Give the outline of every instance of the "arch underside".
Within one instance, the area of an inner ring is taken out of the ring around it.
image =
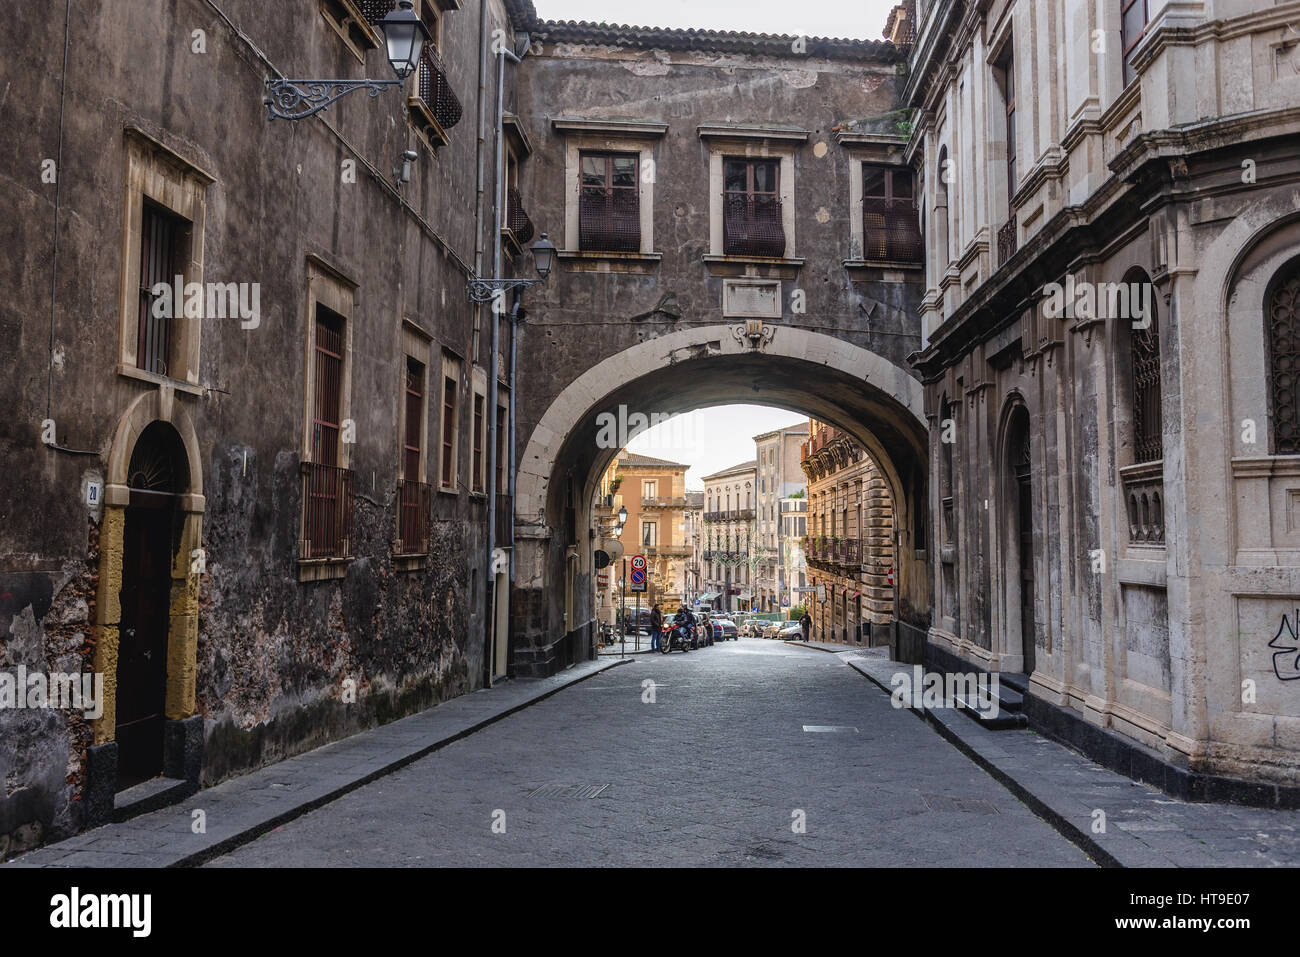
[[[561,636],[560,608],[550,589],[562,579],[566,552],[576,546],[580,575],[589,576],[591,509],[600,477],[620,449],[598,446],[603,414],[617,416],[622,405],[631,413],[670,415],[727,404],[750,404],[790,410],[829,423],[857,441],[878,466],[894,504],[899,578],[896,595],[918,610],[929,610],[930,592],[924,542],[912,542],[914,509],[924,509],[929,450],[921,386],[911,375],[879,355],[839,339],[782,326],[762,345],[750,346],[728,326],[697,328],[646,342],[593,366],[555,398],[533,431],[521,457],[516,508],[517,527],[529,533],[516,539],[522,574],[515,582],[516,594],[531,593],[529,605],[541,615],[516,622],[516,637],[535,650]],[[570,506],[578,510],[577,540],[570,540],[565,515]],[[576,621],[585,621],[585,611],[577,610]]]

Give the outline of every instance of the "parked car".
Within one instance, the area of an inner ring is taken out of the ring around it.
[[[716,626],[715,633],[715,640],[738,640],[739,634],[739,630],[735,623],[729,619],[720,618],[714,620]]]
[[[743,621],[739,627],[739,634],[748,637],[758,637],[764,622],[760,619],[754,619],[750,618]]]
[[[801,625],[797,622],[786,622],[782,623],[778,623],[779,627],[778,632],[776,637],[780,640],[802,640],[803,634]]]
[[[776,621],[769,621],[763,623],[762,637],[767,638],[776,638],[784,622]]]

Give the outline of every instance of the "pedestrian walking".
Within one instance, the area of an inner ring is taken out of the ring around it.
[[[657,603],[653,605],[650,616],[651,646],[650,651],[659,650],[660,646],[663,618],[660,605]]]
[[[800,619],[800,625],[802,630],[803,638],[805,642],[809,641],[812,621],[810,616],[806,610]]]

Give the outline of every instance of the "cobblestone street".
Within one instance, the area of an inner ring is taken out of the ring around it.
[[[684,654],[642,656],[563,691],[290,823],[215,861],[209,866],[590,865],[1022,865],[1089,866],[1089,858],[912,714],[892,708],[888,696],[834,655],[762,640],[743,639]],[[642,703],[648,681],[654,681],[654,703]],[[804,834],[793,828],[798,810],[806,816]]]

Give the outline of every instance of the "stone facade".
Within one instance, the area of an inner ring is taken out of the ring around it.
[[[714,609],[729,612],[750,610],[754,597],[756,574],[761,559],[758,545],[756,516],[757,476],[756,461],[752,460],[704,477],[705,501],[703,516],[704,552],[704,586]]]
[[[345,97],[316,118],[268,121],[265,76],[391,77],[375,27],[379,6],[336,0],[269,5],[251,0],[146,0],[75,8],[69,21],[45,8],[15,8],[0,46],[15,79],[5,103],[10,124],[27,132],[1,146],[6,296],[0,319],[9,348],[0,443],[6,467],[0,480],[0,670],[104,675],[104,714],[95,720],[70,710],[0,711],[0,854],[123,812],[122,787],[159,771],[187,788],[208,784],[481,686],[498,672],[488,634],[487,445],[492,313],[466,301],[468,276],[492,268],[493,114],[476,110],[482,38],[513,26],[503,5],[416,4],[437,33],[437,53],[401,91]],[[163,305],[156,283],[179,276],[186,307]],[[408,183],[394,176],[408,147],[417,152]],[[506,108],[514,107],[514,65],[507,66]],[[489,198],[475,205],[479,169]],[[503,355],[508,355],[509,322],[501,321]]]
[[[809,594],[807,604],[813,621],[813,635],[817,640],[872,644],[872,624],[887,625],[895,615],[892,577],[894,562],[894,518],[888,487],[870,456],[850,436],[815,420],[810,423],[810,439],[802,446],[802,467],[808,478],[808,531],[803,547],[810,570],[810,587],[817,591]]]
[[[936,608],[928,639],[936,662],[1031,674],[1032,720],[1103,758],[1180,793],[1201,796],[1224,780],[1300,785],[1300,719],[1292,689],[1300,554],[1292,504],[1300,495],[1292,369],[1300,238],[1296,198],[1300,175],[1300,60],[1295,41],[1296,3],[1148,0],[1123,24],[1120,3],[1055,7],[1015,0],[987,3],[934,0],[916,5],[917,35],[903,101],[917,116],[907,155],[917,170],[927,248],[923,310],[925,345],[917,357],[931,428],[931,534]],[[1245,787],[1235,793],[1266,801],[1295,801],[1295,792]]]
[[[692,548],[686,537],[685,513],[686,509],[685,473],[687,465],[624,451],[619,453],[614,480],[617,484],[612,509],[616,514],[622,507],[627,509],[628,517],[620,538],[626,557],[641,554],[646,557],[648,574],[647,590],[642,596],[642,604],[648,607],[659,602],[666,616],[678,608],[685,588],[687,566]]]
[[[930,579],[912,517],[925,500],[928,450],[920,385],[906,358],[921,346],[917,316],[922,271],[916,244],[886,242],[877,224],[863,215],[866,170],[902,168],[908,128],[894,112],[902,89],[904,50],[885,41],[831,41],[571,23],[538,23],[520,76],[518,117],[535,152],[519,171],[530,214],[560,247],[559,263],[548,284],[529,293],[519,349],[531,362],[520,370],[513,649],[520,674],[548,674],[582,643],[581,627],[596,614],[590,605],[567,628],[561,595],[574,577],[591,596],[590,527],[568,519],[586,508],[613,453],[596,443],[597,421],[620,410],[649,417],[744,400],[834,420],[874,453],[907,520],[900,523],[900,588],[918,610],[929,609]],[[899,208],[899,234],[906,234],[907,210]]]
[[[789,599],[792,554],[788,542],[784,512],[788,507],[783,504],[788,496],[803,489],[806,481],[800,467],[800,447],[808,436],[807,429],[789,428],[776,430],[754,437],[757,466],[757,515],[756,542],[760,554],[755,576],[753,611],[766,613],[779,612],[783,600]]]

